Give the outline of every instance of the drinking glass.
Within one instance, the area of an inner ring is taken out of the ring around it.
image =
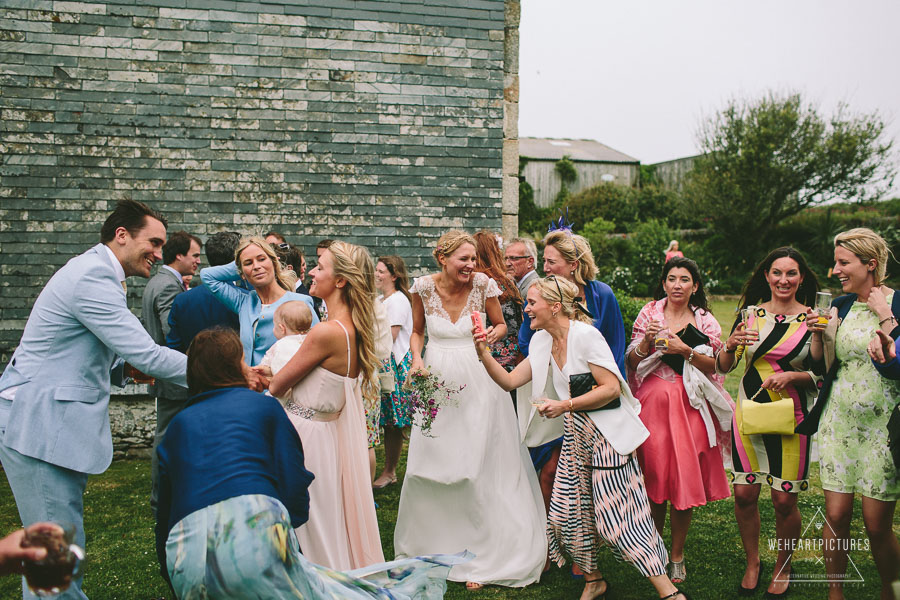
[[[821,324],[827,324],[829,319],[832,297],[832,293],[823,291],[821,292],[817,292],[816,297],[815,309],[818,315],[817,323]]]
[[[56,524],[56,527],[34,526],[28,528],[21,543],[22,547],[44,547],[47,551],[46,557],[39,561],[25,561],[24,572],[27,585],[34,594],[41,597],[53,596],[62,592],[69,588],[72,578],[78,574],[85,555],[84,550],[74,543],[75,527],[70,524]]]
[[[742,308],[741,311],[741,320],[744,325],[746,330],[751,329],[751,321],[755,326],[755,310],[750,308]]]
[[[654,343],[657,350],[664,351],[668,349],[670,333],[666,327],[663,327],[656,335]]]

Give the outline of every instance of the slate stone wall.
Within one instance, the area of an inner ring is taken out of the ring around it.
[[[217,231],[261,232],[277,228],[312,254],[316,240],[330,236],[365,244],[376,254],[396,253],[405,257],[414,273],[431,268],[430,245],[448,227],[514,229],[518,202],[503,195],[516,191],[518,70],[518,2],[498,0],[412,0],[384,1],[308,0],[253,2],[221,0],[107,0],[89,3],[40,0],[2,0],[0,10],[0,366],[5,365],[20,336],[32,304],[42,285],[61,264],[97,242],[100,224],[117,199],[132,198],[148,202],[168,215],[171,229],[185,229],[203,238]],[[129,281],[130,305],[139,308],[142,281]]]

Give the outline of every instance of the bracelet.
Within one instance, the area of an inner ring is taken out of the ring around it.
[[[569,399],[569,412],[574,412],[574,408],[573,401],[570,397]]]
[[[688,363],[692,365],[692,361],[695,353],[693,349],[691,349],[691,352],[687,360]]]
[[[642,359],[647,357],[648,355],[649,357],[649,352],[647,353],[641,353],[640,350],[640,345],[639,343],[636,347],[635,345],[634,351],[635,355]]]
[[[885,321],[890,321],[894,323],[895,324],[897,323],[897,319],[892,315],[890,316],[885,318],[878,322],[880,327]]]

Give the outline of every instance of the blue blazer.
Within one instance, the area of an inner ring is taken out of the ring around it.
[[[287,292],[276,302],[264,308],[255,290],[249,290],[235,286],[231,282],[241,281],[241,277],[236,263],[232,262],[224,265],[202,269],[200,273],[201,279],[214,295],[230,309],[237,314],[240,322],[240,335],[247,363],[251,366],[259,364],[267,351],[275,342],[273,316],[277,306],[287,301],[296,300],[305,302],[312,312],[312,326],[319,322],[311,296]]]
[[[900,338],[895,340],[895,351],[897,355],[892,359],[884,364],[877,363],[873,360],[872,362],[875,367],[881,374],[883,376],[889,379],[900,379]]]
[[[193,338],[202,330],[218,326],[230,327],[236,331],[240,331],[240,324],[237,315],[212,293],[205,284],[191,289],[176,296],[168,315],[168,323],[169,329],[166,338],[167,346],[185,353]]]
[[[0,391],[18,387],[10,408],[3,443],[24,455],[80,472],[94,474],[103,472],[111,462],[113,450],[108,412],[111,375],[121,384],[121,364],[117,355],[146,374],[185,386],[186,358],[184,354],[156,344],[126,304],[126,296],[106,249],[100,244],[71,260],[53,275],[34,303],[20,342],[0,380]]]
[[[625,358],[626,341],[623,318],[616,298],[611,288],[605,283],[596,280],[588,282],[585,286],[586,304],[588,309],[594,316],[593,325],[604,337],[612,352],[621,375],[625,377]],[[531,321],[527,314],[525,314],[518,334],[519,350],[527,357],[530,341],[535,332],[530,326]]]

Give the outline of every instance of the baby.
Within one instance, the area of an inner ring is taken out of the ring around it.
[[[273,317],[274,327],[274,334],[278,341],[269,348],[260,364],[253,369],[267,377],[271,377],[276,373],[290,360],[299,349],[305,338],[311,326],[312,318],[311,312],[307,304],[301,301],[287,301],[277,307]]]

